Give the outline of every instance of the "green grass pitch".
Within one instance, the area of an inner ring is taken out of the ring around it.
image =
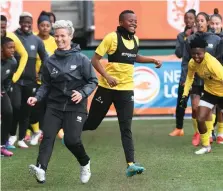
[[[223,145],[212,144],[212,153],[200,156],[195,156],[194,151],[198,148],[194,148],[191,143],[193,132],[192,124],[190,120],[185,120],[185,137],[169,137],[168,133],[174,128],[175,120],[139,120],[133,121],[132,128],[135,146],[135,151],[136,161],[142,164],[146,169],[145,173],[129,178],[125,176],[126,165],[123,150],[121,144],[119,128],[117,121],[107,122],[103,122],[99,128],[93,132],[83,132],[83,142],[87,152],[91,158],[91,166],[92,176],[88,184],[84,185],[80,183],[79,176],[79,166],[76,160],[59,139],[56,140],[53,154],[48,167],[46,183],[42,185],[37,183],[28,173],[28,164],[35,164],[38,151],[37,146],[26,149],[16,149],[12,158],[1,157],[1,186],[3,191],[73,191],[174,191],[219,191],[223,190]]]

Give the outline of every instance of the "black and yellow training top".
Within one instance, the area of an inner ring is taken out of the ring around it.
[[[105,67],[106,72],[111,76],[115,78],[118,82],[118,85],[114,87],[110,87],[105,78],[101,76],[99,80],[99,86],[110,89],[119,90],[133,90],[134,88],[134,82],[133,78],[134,70],[134,62],[136,61],[136,57],[138,52],[138,48],[139,42],[138,38],[135,35],[134,38],[130,40],[125,39],[117,32],[112,32],[105,36],[103,40],[97,48],[95,52],[99,55],[103,57],[106,53],[108,56],[108,63]]]

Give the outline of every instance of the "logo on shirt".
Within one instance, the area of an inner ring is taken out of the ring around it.
[[[82,117],[81,116],[77,116],[77,117],[76,121],[81,122],[82,122]]]
[[[30,48],[31,50],[35,50],[36,49],[35,45],[30,45]]]
[[[138,55],[135,54],[127,53],[122,53],[121,56],[124,56],[130,58],[130,57],[134,58]]]
[[[134,77],[134,96],[135,102],[139,104],[143,104],[148,103],[155,99],[158,94],[159,94],[160,88],[160,80],[156,72],[153,70],[147,67],[144,66],[140,66],[135,68]]]
[[[214,45],[212,44],[208,44],[208,48],[213,48]]]
[[[54,67],[53,69],[51,73],[51,75],[59,73],[58,72]]]
[[[7,71],[6,69],[6,74],[9,74],[10,73],[10,69],[8,69]]]
[[[103,104],[103,100],[102,100],[101,96],[100,96],[95,99],[95,100],[101,104]]]
[[[71,65],[70,68],[71,71],[75,70],[77,67],[76,65]]]

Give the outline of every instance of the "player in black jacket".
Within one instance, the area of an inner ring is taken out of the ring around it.
[[[15,35],[19,38],[28,54],[28,59],[24,70],[21,76],[17,82],[13,86],[13,91],[15,92],[11,97],[13,109],[13,121],[12,128],[10,132],[10,140],[9,138],[10,145],[14,145],[14,144],[17,139],[16,134],[18,124],[19,122],[19,133],[18,146],[22,148],[28,148],[28,146],[24,140],[26,131],[29,126],[29,120],[31,113],[31,108],[26,104],[27,100],[30,96],[34,96],[37,89],[37,85],[36,80],[37,76],[36,71],[36,63],[37,55],[38,53],[43,64],[48,56],[45,50],[45,47],[41,39],[35,35],[34,35],[32,31],[33,19],[31,13],[25,12],[20,15],[20,28],[15,31]],[[15,57],[18,62],[20,57],[16,52]]]
[[[13,114],[12,107],[10,99],[8,95],[8,93],[10,90],[12,81],[12,77],[16,68],[17,63],[15,59],[13,58],[15,50],[15,44],[13,40],[7,37],[3,37],[2,39],[1,37],[1,155],[7,156],[11,156],[14,154],[13,153],[7,150],[6,147],[6,143],[8,139],[9,132],[12,125]]]
[[[71,40],[72,40],[74,29],[70,21],[61,20],[56,22],[54,26],[55,32],[55,38],[58,48],[55,52],[55,54],[51,56],[43,66],[42,71],[42,85],[38,90],[35,97],[31,97],[27,100],[29,105],[34,106],[37,102],[42,100],[47,97],[47,107],[43,125],[43,139],[40,145],[39,154],[37,161],[37,165],[30,165],[30,172],[35,175],[36,178],[39,183],[45,183],[45,174],[52,152],[55,139],[57,134],[62,126],[64,130],[64,141],[66,146],[77,159],[81,166],[81,182],[86,184],[89,180],[91,175],[90,168],[90,159],[86,153],[81,140],[81,135],[84,123],[87,117],[87,97],[93,92],[97,85],[97,80],[96,75],[89,59],[80,52],[80,48],[76,44],[72,44]]]

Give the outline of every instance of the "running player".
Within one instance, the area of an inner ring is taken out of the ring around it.
[[[13,75],[16,68],[17,63],[15,59],[13,58],[14,56],[15,48],[15,44],[12,39],[11,39],[7,37],[2,37],[1,40],[1,93],[0,91],[1,97],[1,155],[6,156],[11,156],[14,154],[10,151],[8,151],[6,146],[8,139],[9,132],[12,126],[13,113],[12,108],[11,101],[8,94],[10,90],[11,86],[12,80]]]
[[[184,90],[183,96],[181,100],[181,106],[185,108],[186,106],[187,98],[190,89],[193,83],[195,73],[199,75],[204,81],[204,92],[199,103],[197,115],[198,127],[201,138],[202,148],[194,153],[197,154],[203,154],[211,152],[211,147],[209,139],[209,134],[207,125],[206,120],[207,122],[214,106],[218,105],[221,109],[223,113],[223,67],[219,61],[205,50],[208,45],[208,43],[201,37],[198,36],[190,41],[190,45],[192,58],[188,65],[188,72]]]
[[[81,136],[84,123],[87,117],[87,97],[93,92],[97,85],[97,78],[89,59],[80,52],[80,47],[76,44],[72,44],[72,40],[74,32],[73,24],[70,21],[60,20],[54,24],[55,38],[58,48],[52,56],[47,61],[43,66],[43,83],[37,92],[36,97],[30,97],[27,101],[29,105],[34,106],[38,102],[47,97],[47,107],[43,125],[43,130],[44,136],[39,148],[39,153],[36,165],[29,165],[30,172],[31,172],[39,183],[44,183],[46,179],[45,175],[52,152],[56,136],[62,125],[64,130],[64,141],[66,146],[69,150],[77,159],[81,167],[81,171],[80,178],[82,183],[87,183],[91,177],[90,166],[90,159],[85,150],[81,140]]]
[[[148,57],[139,55],[138,52],[139,41],[135,34],[137,26],[137,19],[135,13],[130,10],[124,10],[119,16],[119,25],[116,32],[112,32],[105,36],[105,37],[99,46],[98,46],[92,59],[92,63],[95,68],[101,75],[99,82],[99,86],[92,101],[87,121],[84,126],[84,130],[94,130],[98,128],[110,107],[112,103],[114,103],[118,117],[122,143],[126,159],[127,165],[126,176],[132,176],[144,171],[143,167],[135,164],[134,149],[134,144],[133,144],[131,127],[134,105],[134,91],[133,93],[134,85],[133,80],[134,64],[135,62],[144,63],[155,63],[156,68],[161,67],[161,63],[158,61]],[[108,63],[105,68],[101,65],[100,60],[105,54],[108,54]]]
[[[10,32],[7,31],[7,18],[3,15],[1,15],[1,37],[7,37],[11,39],[12,39],[15,44],[15,50],[16,52],[20,57],[16,71],[14,74],[12,79],[13,83],[16,83],[20,78],[24,70],[27,63],[28,57],[27,51],[25,49],[23,45],[19,39],[14,33]],[[8,143],[6,144],[6,148],[11,149],[15,149],[14,142],[16,141],[17,137],[15,136],[11,136],[9,139]],[[9,93],[9,97],[11,98],[10,91]]]
[[[186,41],[185,42],[185,47],[184,52],[183,59],[188,62],[191,58],[191,56],[190,41],[194,39],[196,37],[200,37],[204,39],[208,44],[207,48],[206,46],[206,51],[216,58],[220,58],[220,54],[221,38],[211,32],[208,32],[209,28],[209,15],[203,12],[201,12],[197,14],[196,19],[197,32],[188,37]],[[203,91],[203,80],[201,79],[196,75],[195,74],[195,79],[193,84],[192,87],[191,93],[192,107],[192,117],[193,125],[195,132],[195,133],[192,139],[192,143],[194,146],[198,146],[200,142],[200,135],[198,130],[196,116],[197,118],[197,110],[200,99],[200,97]],[[212,115],[211,114],[209,118],[206,122],[207,128],[210,133],[213,127]]]

